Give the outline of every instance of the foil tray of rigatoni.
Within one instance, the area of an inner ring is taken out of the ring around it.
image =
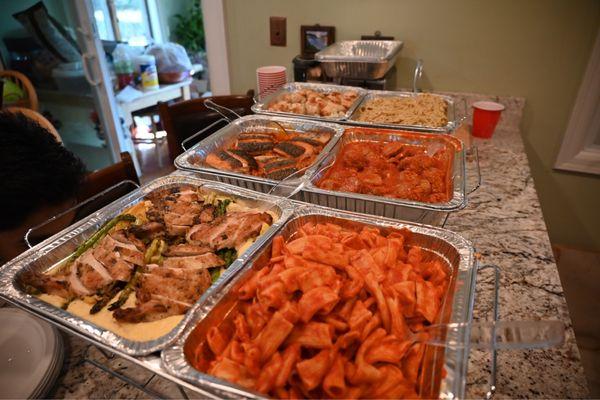
[[[320,62],[327,76],[333,78],[347,78],[354,79],[375,80],[383,78],[388,71],[393,67],[403,44],[401,41],[389,40],[351,40],[337,42],[320,51],[315,54],[315,59]]]
[[[177,168],[193,172],[206,179],[215,180],[266,193],[284,180],[284,186],[295,187],[302,182],[303,176],[300,172],[290,179],[285,178],[308,167],[318,164],[329,152],[342,135],[344,128],[337,124],[294,118],[287,118],[259,115],[240,117],[203,140],[176,158],[175,163]]]
[[[17,257],[0,269],[0,297],[59,326],[80,335],[90,341],[129,355],[146,355],[160,350],[180,334],[203,296],[214,283],[231,279],[242,266],[245,260],[284,223],[291,213],[290,202],[245,189],[201,179],[188,172],[178,172],[155,180],[92,214]]]
[[[266,97],[252,106],[252,111],[257,114],[313,119],[328,122],[336,122],[348,119],[360,102],[363,97],[367,92],[364,88],[329,84],[297,82],[284,84],[280,89]]]
[[[416,132],[369,128],[347,128],[342,137],[321,162],[306,172],[307,182],[300,194],[300,200],[309,203],[349,211],[375,215],[438,226],[442,226],[449,213],[462,209],[467,205],[466,182],[466,166],[464,147],[458,139],[445,135],[433,135]],[[344,164],[349,171],[347,175],[337,178],[337,185],[331,185],[330,181],[337,177],[330,174],[332,168],[338,168],[339,164]],[[431,171],[429,163],[438,163],[437,172],[443,175],[437,183],[427,175]],[[380,146],[375,149],[365,149],[359,148],[352,158],[346,150],[348,146]],[[392,175],[398,177],[398,181],[392,181]],[[392,169],[387,172],[383,168]]]
[[[437,133],[449,133],[458,127],[459,122],[454,99],[450,96],[431,93],[418,93],[395,91],[387,91],[369,90],[352,113],[343,123],[368,127],[372,127],[430,132]]]
[[[473,245],[460,236],[444,229],[296,203],[294,214],[246,263],[233,279],[212,288],[178,340],[161,353],[163,367],[170,373],[220,398],[464,398],[469,350],[469,324],[472,320],[476,271]],[[463,329],[449,332],[444,339],[459,346],[438,347],[412,342],[411,337],[429,324],[452,323],[465,324]]]

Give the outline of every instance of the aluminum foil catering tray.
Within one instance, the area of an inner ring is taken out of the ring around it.
[[[404,42],[391,40],[354,40],[337,42],[315,54],[315,59],[321,63],[327,76],[333,78],[347,78],[371,80],[382,79],[395,63]]]
[[[242,117],[233,121],[228,125],[203,140],[176,158],[175,165],[178,169],[192,171],[202,178],[218,181],[261,192],[267,193],[281,181],[246,174],[216,169],[203,162],[209,154],[233,143],[241,132],[275,132],[281,129],[274,121],[283,126],[286,130],[300,132],[318,131],[330,133],[332,137],[312,164],[316,166],[328,153],[342,135],[344,128],[340,125],[318,121],[277,117],[262,115],[252,115]],[[298,176],[285,181],[285,186],[296,186],[300,184],[303,176]]]
[[[147,341],[133,341],[41,300],[25,292],[19,282],[19,276],[28,269],[48,270],[65,260],[83,242],[93,234],[106,222],[118,215],[124,210],[141,201],[144,196],[157,189],[166,188],[181,184],[199,185],[205,192],[231,196],[253,208],[273,211],[278,217],[266,233],[256,239],[254,244],[231,265],[215,284],[221,281],[227,281],[238,272],[248,257],[265,243],[269,237],[282,226],[292,213],[290,202],[244,189],[200,179],[187,172],[178,172],[171,175],[159,178],[103,208],[34,247],[0,268],[0,297],[11,303],[81,336],[87,340],[115,350],[122,354],[135,355],[146,355],[159,350],[177,338],[194,314],[194,310],[201,302],[202,298],[189,310],[181,321],[168,333],[156,339]]]
[[[459,211],[467,205],[465,149],[459,139],[446,135],[431,135],[422,133],[366,128],[348,128],[327,156],[323,158],[320,164],[310,169],[305,175],[308,180],[301,192],[300,200],[309,203],[349,211],[375,215],[438,226],[442,226],[449,212]],[[334,191],[319,188],[316,184],[324,175],[335,160],[338,153],[345,144],[359,141],[397,141],[413,145],[426,146],[430,145],[447,147],[452,150],[453,158],[447,179],[451,184],[451,199],[445,203],[429,203],[379,196],[347,192]]]
[[[467,323],[472,321],[476,274],[477,271],[472,244],[461,236],[447,230],[416,224],[400,222],[384,218],[354,214],[310,205],[301,205],[296,208],[294,214],[278,232],[287,238],[308,222],[334,223],[349,227],[371,226],[380,228],[385,234],[393,229],[409,228],[413,233],[409,244],[419,246],[431,257],[442,261],[450,268],[450,284],[443,301],[440,313],[440,323]],[[171,374],[221,398],[243,397],[250,398],[264,397],[264,395],[249,391],[244,388],[201,372],[193,367],[188,357],[196,346],[202,343],[209,328],[221,322],[225,316],[236,304],[234,293],[252,274],[269,260],[271,253],[271,241],[262,244],[262,246],[229,283],[224,282],[212,288],[178,340],[171,346],[163,350],[161,355],[163,367]],[[464,398],[469,350],[470,329],[458,333],[453,331],[446,338],[447,342],[459,343],[464,345],[444,348],[426,346],[425,359],[420,388],[422,398]]]
[[[451,132],[459,126],[461,122],[458,116],[454,99],[450,96],[435,94],[446,102],[447,106],[447,125],[440,127],[417,125],[399,124],[376,122],[357,121],[357,119],[362,107],[366,105],[368,101],[378,98],[408,98],[419,94],[409,92],[391,91],[385,91],[369,90],[358,106],[354,108],[353,112],[350,116],[344,123],[349,124],[370,127],[380,127],[394,129],[403,129],[428,132],[443,133]]]
[[[262,101],[258,102],[251,107],[252,111],[257,114],[262,114],[278,116],[289,116],[299,118],[304,118],[325,121],[340,121],[348,119],[360,102],[362,98],[367,92],[365,89],[355,87],[327,84],[295,82],[285,84],[277,91],[265,97]],[[358,92],[358,96],[344,115],[336,117],[327,117],[299,114],[287,112],[273,111],[268,109],[270,104],[278,100],[280,96],[298,91],[304,89],[309,89],[320,93],[343,92],[351,90]]]

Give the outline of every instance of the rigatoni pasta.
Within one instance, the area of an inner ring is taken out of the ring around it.
[[[425,346],[411,342],[413,333],[436,321],[449,283],[449,270],[440,260],[427,258],[419,247],[407,245],[411,232],[407,230],[394,231],[384,236],[379,229],[367,227],[355,230],[328,223],[319,224],[307,223],[286,242],[281,235],[273,239],[270,261],[255,272],[236,290],[237,304],[221,323],[208,329],[205,341],[187,355],[196,369],[276,398],[418,398],[418,382]]]

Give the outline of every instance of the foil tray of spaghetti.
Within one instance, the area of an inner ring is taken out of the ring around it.
[[[271,226],[261,235],[241,254],[237,257],[212,286],[228,281],[239,271],[249,257],[268,240],[270,236],[282,226],[292,213],[292,207],[289,201],[240,188],[201,179],[188,172],[177,172],[157,179],[112,203],[60,232],[17,257],[0,268],[0,297],[9,302],[89,341],[124,354],[135,356],[146,355],[158,351],[175,340],[195,313],[199,305],[203,303],[202,297],[185,313],[180,321],[166,333],[154,339],[141,341],[129,339],[56,306],[42,300],[36,296],[28,293],[22,283],[22,276],[29,271],[44,273],[67,261],[76,249],[109,221],[144,200],[145,196],[162,189],[168,189],[182,185],[190,185],[198,187],[202,194],[231,198],[250,209],[268,212],[274,216]],[[207,296],[211,290],[207,290],[202,296]]]
[[[418,247],[426,254],[423,259],[440,261],[449,273],[445,292],[440,299],[440,308],[434,323],[467,323],[472,322],[477,267],[472,244],[461,236],[445,229],[346,212],[295,202],[294,215],[275,233],[286,241],[291,238],[298,238],[297,234],[307,223],[318,224],[332,224],[358,232],[364,228],[376,228],[385,236],[403,229],[411,231],[405,244]],[[273,235],[251,258],[247,259],[239,273],[230,282],[223,282],[212,288],[176,342],[161,352],[162,366],[171,374],[190,383],[204,391],[221,398],[264,398],[265,394],[250,390],[242,386],[200,371],[195,366],[205,354],[201,348],[206,345],[207,334],[210,329],[218,326],[235,312],[239,301],[237,297],[238,290],[262,268],[267,266],[273,254]],[[446,343],[458,343],[462,345],[445,347],[425,346],[418,385],[419,396],[423,398],[463,398],[465,393],[469,347],[470,328],[468,324],[463,329],[447,333]]]
[[[232,146],[242,133],[278,133],[283,129],[291,133],[305,133],[316,132],[326,134],[331,137],[314,159],[310,165],[316,165],[328,154],[342,135],[344,128],[338,124],[295,118],[285,118],[266,115],[253,115],[242,117],[233,121],[229,124],[195,145],[176,158],[175,165],[178,169],[195,172],[201,178],[218,181],[261,192],[267,193],[275,186],[280,184],[283,179],[273,179],[242,172],[237,172],[214,168],[206,163],[207,157]],[[283,185],[293,187],[299,185],[302,181],[303,176],[297,176],[294,178],[285,180]]]
[[[354,108],[350,116],[342,122],[345,124],[358,125],[360,126],[420,131],[438,133],[446,133],[451,132],[460,125],[459,118],[457,114],[455,102],[452,97],[445,95],[418,93],[395,91],[389,91],[369,90],[363,98],[358,106]],[[371,121],[359,121],[358,118],[362,110],[370,101],[380,99],[409,99],[424,94],[435,96],[444,101],[446,106],[446,116],[447,122],[442,126],[429,126],[426,124],[418,124],[398,123]]]
[[[286,116],[298,118],[303,118],[317,120],[327,122],[337,122],[345,120],[349,118],[361,101],[363,97],[367,92],[364,88],[329,84],[294,82],[283,85],[280,89],[266,97],[252,106],[252,111],[257,114],[261,114],[279,116]],[[357,97],[342,115],[332,116],[309,115],[301,113],[288,112],[271,110],[269,108],[279,100],[282,96],[291,95],[302,90],[311,90],[324,95],[330,94],[334,92],[342,93],[350,91],[356,92]]]
[[[386,217],[437,226],[442,226],[448,214],[461,209],[467,205],[466,182],[466,168],[465,149],[459,139],[445,135],[431,135],[422,133],[368,128],[349,128],[333,148],[321,162],[306,172],[305,176],[308,181],[300,193],[300,200],[309,203],[349,211]],[[363,141],[388,142],[396,142],[419,146],[434,145],[449,149],[452,157],[447,173],[448,201],[437,203],[432,203],[358,193],[346,192],[323,189],[319,188],[317,184],[335,161],[338,154],[345,144]]]

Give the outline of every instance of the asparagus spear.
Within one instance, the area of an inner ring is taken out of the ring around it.
[[[130,295],[134,290],[139,280],[140,272],[141,268],[136,265],[132,274],[132,277],[127,284],[121,293],[118,299],[109,306],[107,310],[111,311],[115,310],[125,304],[125,303]]]
[[[223,270],[221,267],[217,267],[209,270],[211,278],[211,283],[213,283],[217,281],[221,274]]]
[[[225,215],[226,213],[227,206],[231,203],[231,199],[227,199],[223,200],[218,200],[215,209],[213,213],[214,217]]]
[[[103,291],[102,296],[94,305],[90,310],[90,314],[94,314],[100,311],[103,307],[107,305],[110,300],[120,291],[126,286],[127,282],[123,281],[116,281],[111,284]]]

